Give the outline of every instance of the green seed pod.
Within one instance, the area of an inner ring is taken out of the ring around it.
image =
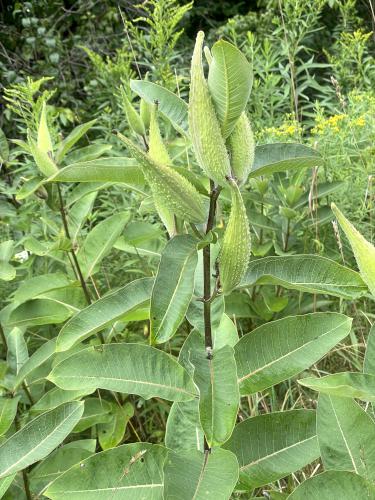
[[[255,142],[250,122],[245,112],[243,112],[237,122],[228,140],[228,147],[231,158],[231,162],[232,174],[240,185],[244,184],[246,181],[254,161]]]
[[[138,161],[151,188],[153,195],[158,197],[169,210],[182,219],[193,222],[200,223],[205,220],[205,209],[201,197],[196,189],[186,178],[182,176],[172,168],[168,166],[155,161],[147,154],[120,133],[118,133],[118,137],[125,143],[132,156]]]
[[[221,129],[210,94],[203,70],[202,59],[202,49],[204,37],[204,33],[200,31],[197,36],[196,42],[193,54],[191,68],[191,77],[189,101],[189,128],[193,146],[196,157],[199,164],[208,177],[212,179],[216,184],[223,185],[226,183],[226,179],[231,173],[229,157],[226,148],[224,140],[221,133]]]
[[[51,137],[49,131],[47,121],[46,104],[47,103],[43,102],[40,120],[38,128],[37,145],[38,149],[43,153],[50,153],[53,151],[53,147]]]
[[[157,118],[157,105],[153,105],[150,110],[150,118],[149,143],[149,156],[155,161],[164,165],[170,165],[172,162],[161,136]],[[153,193],[154,205],[159,216],[171,237],[176,233],[174,214],[165,206],[165,202],[158,192],[154,191]]]
[[[160,130],[157,118],[157,105],[153,105],[151,111],[150,121],[149,140],[149,156],[155,161],[161,163],[165,165],[170,165],[172,162],[169,155],[165,145],[161,136]]]
[[[146,132],[145,133],[145,128],[144,123],[141,118],[138,114],[129,100],[124,89],[121,87],[121,96],[123,101],[123,105],[129,125],[133,131],[139,135],[144,136]]]
[[[147,129],[148,129],[150,125],[151,106],[148,102],[143,99],[141,99],[140,104],[140,116],[146,130]]]
[[[228,223],[224,236],[221,251],[219,257],[219,264],[220,280],[222,291],[226,294],[230,292],[239,284],[247,269],[250,256],[251,243],[248,219],[242,197],[237,184],[233,181],[231,184],[232,194],[231,192],[232,205]]]

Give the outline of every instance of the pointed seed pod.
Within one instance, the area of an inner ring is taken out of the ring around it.
[[[157,106],[155,103],[151,108],[150,119],[149,142],[149,156],[155,161],[164,165],[170,165],[172,162],[161,136],[160,130],[157,117]],[[165,201],[158,192],[154,191],[153,194],[154,205],[159,216],[171,237],[175,234],[175,222],[173,214],[165,204]]]
[[[47,119],[46,104],[47,103],[43,102],[42,108],[39,125],[38,129],[37,144],[38,149],[43,153],[53,152],[53,147],[51,138],[50,133],[48,128]]]
[[[236,182],[231,181],[231,191],[232,205],[228,223],[224,235],[221,251],[219,257],[219,264],[220,280],[222,291],[226,294],[232,291],[241,281],[247,269],[250,256],[251,243],[248,219],[242,197]]]
[[[245,112],[243,112],[237,122],[228,140],[228,147],[231,158],[232,175],[237,179],[239,185],[245,184],[254,161],[255,142],[250,122]]]
[[[121,95],[123,103],[123,106],[129,125],[133,131],[139,135],[144,136],[145,134],[145,127],[143,122],[141,118],[129,100],[124,89],[125,88],[121,88]]]
[[[146,130],[147,129],[148,129],[150,125],[151,105],[146,101],[142,98],[140,101],[140,116]]]
[[[226,185],[226,177],[230,175],[230,163],[224,140],[221,133],[221,129],[210,94],[207,82],[204,76],[202,61],[202,50],[204,37],[204,33],[200,31],[197,36],[196,42],[193,54],[191,68],[191,77],[189,101],[189,128],[193,146],[196,157],[199,164],[208,177],[212,179],[216,184],[222,185]]]
[[[157,106],[158,105],[154,104],[151,109],[150,123],[149,138],[149,156],[155,161],[169,166],[172,162],[162,138],[158,122],[157,115]]]
[[[201,197],[196,189],[186,178],[182,176],[172,168],[155,161],[147,154],[120,133],[118,133],[118,137],[124,142],[132,156],[136,159],[141,166],[144,174],[151,188],[153,194],[156,193],[157,197],[163,200],[163,205],[167,207],[172,212],[184,220],[199,223],[205,221],[205,208]]]

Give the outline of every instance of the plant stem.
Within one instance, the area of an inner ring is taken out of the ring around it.
[[[211,291],[211,260],[210,245],[208,245],[203,248],[203,274],[204,294],[203,298],[204,316],[205,346],[208,362],[212,361],[212,349],[213,345],[212,338],[211,311],[211,304],[212,300]],[[215,187],[211,180],[211,185],[210,204],[208,218],[206,228],[206,235],[213,229],[215,219],[217,202],[221,189],[220,187]],[[206,438],[204,438],[204,447],[206,454],[206,460],[207,458],[207,453],[211,450],[207,442]]]
[[[0,323],[0,337],[3,344],[4,352],[5,350],[5,356],[7,352],[7,342],[6,337],[2,326]]]
[[[73,247],[70,251],[74,264],[74,269],[79,280],[87,302],[89,304],[91,304],[91,298],[85,281],[75,252]],[[69,229],[67,221],[66,214],[61,191],[59,184],[57,184],[58,194],[59,198],[60,212],[63,224],[65,234],[67,239],[71,240]]]

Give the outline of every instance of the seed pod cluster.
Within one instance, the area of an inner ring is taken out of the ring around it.
[[[191,68],[191,77],[189,101],[189,129],[195,154],[199,164],[208,177],[214,181],[217,185],[225,185],[227,176],[230,176],[231,170],[229,158],[224,140],[222,136],[221,129],[204,74],[202,60],[202,51],[204,38],[204,34],[201,30],[197,36],[196,42],[193,54]]]
[[[245,207],[240,191],[236,182],[232,180],[231,185],[231,198],[232,202],[230,215],[224,235],[221,251],[219,257],[219,267],[221,288],[224,294],[229,293],[239,284],[247,269],[250,256],[251,244],[249,225]]]
[[[230,153],[232,174],[240,185],[244,184],[246,181],[254,161],[255,142],[250,122],[245,112],[243,112],[237,122],[228,140],[228,148]]]
[[[203,222],[205,218],[205,208],[201,197],[196,189],[186,178],[182,176],[172,168],[154,160],[137,146],[118,132],[118,137],[124,142],[133,157],[138,161],[151,188],[153,195],[157,195],[163,201],[163,205],[176,215],[184,220],[197,223]]]

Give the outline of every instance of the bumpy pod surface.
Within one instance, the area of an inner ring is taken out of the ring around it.
[[[163,201],[163,205],[167,207],[172,212],[184,220],[192,222],[200,223],[205,220],[205,208],[201,197],[196,189],[191,183],[172,168],[155,161],[137,146],[119,132],[118,136],[124,142],[132,156],[138,161],[151,188],[153,195],[156,193],[157,197]]]
[[[189,129],[194,151],[198,162],[203,171],[217,184],[222,185],[226,184],[226,177],[230,175],[230,163],[224,140],[221,133],[221,129],[214,106],[203,71],[202,58],[202,49],[204,37],[204,32],[199,32],[197,37],[192,59],[191,70],[191,77],[189,101]]]
[[[240,191],[236,183],[232,181],[231,185],[232,193],[232,205],[227,227],[225,231],[221,251],[219,257],[219,262],[220,282],[223,293],[229,293],[239,284],[247,269],[250,256],[251,244],[249,225],[245,207]]]
[[[228,140],[228,147],[230,152],[231,160],[232,175],[234,176],[240,185],[246,182],[248,176],[254,161],[255,142],[250,122],[245,113],[243,112],[237,122]]]
[[[168,165],[173,164],[171,160],[161,135],[157,117],[157,106],[153,105],[150,109],[149,147],[149,151],[148,153],[151,159],[164,165]],[[159,216],[171,237],[175,234],[176,230],[175,225],[174,215],[165,204],[165,201],[159,192],[153,191],[153,199],[156,210]]]

